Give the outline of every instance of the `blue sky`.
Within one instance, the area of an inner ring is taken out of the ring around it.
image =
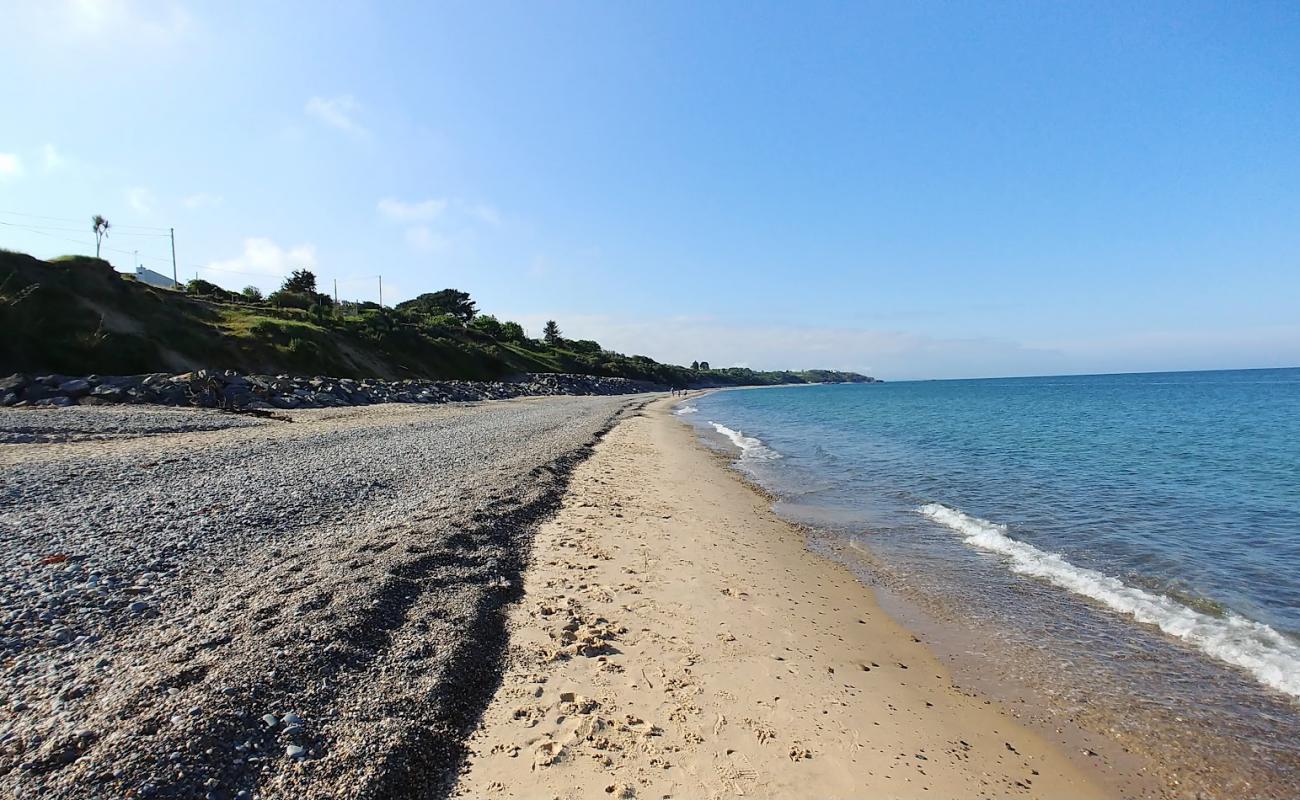
[[[46,255],[94,251],[87,218],[101,212],[113,222],[109,258],[128,271],[138,250],[145,265],[170,272],[166,238],[143,235],[174,226],[182,276],[273,288],[287,270],[305,264],[345,296],[375,300],[382,273],[385,303],[449,286],[470,291],[484,309],[532,328],[554,317],[566,334],[674,362],[858,369],[887,379],[1300,365],[1300,6],[1286,3],[842,3],[292,3],[54,2],[6,4],[6,46],[0,53],[0,246]]]

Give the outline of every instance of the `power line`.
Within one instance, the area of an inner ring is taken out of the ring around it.
[[[84,221],[80,219],[57,217],[27,214],[20,212],[4,211],[0,211],[0,214],[22,217],[33,219],[40,219],[54,221],[78,223]],[[169,231],[166,227],[135,225],[114,226],[114,227],[131,228],[142,230],[149,230],[163,232]]]
[[[93,246],[94,242],[81,239],[74,239],[20,226],[15,226],[9,223],[0,222],[0,225],[15,227],[26,232],[87,247]],[[139,251],[127,250],[101,245],[100,250],[127,255],[135,255]],[[161,260],[166,257],[152,253],[145,253],[144,255],[149,258]]]
[[[55,231],[81,233],[85,230],[81,228],[69,228],[53,226],[21,224],[0,220],[0,225],[4,225],[31,231]],[[138,237],[166,238],[170,234],[162,233],[137,233],[129,231],[120,231],[115,227],[110,227],[113,233],[119,236]]]

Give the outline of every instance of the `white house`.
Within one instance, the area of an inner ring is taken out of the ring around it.
[[[137,266],[135,273],[136,280],[155,286],[168,289],[179,288],[177,284],[172,278],[148,269],[142,266]]]

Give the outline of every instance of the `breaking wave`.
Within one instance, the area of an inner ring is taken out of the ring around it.
[[[1209,616],[1163,595],[1153,594],[1093,570],[1075,566],[1058,554],[1044,551],[1008,536],[1006,526],[971,516],[938,503],[929,503],[918,508],[920,514],[961,534],[968,545],[1007,556],[1013,572],[1043,579],[1059,587],[1099,602],[1140,622],[1155,625],[1168,634],[1191,643],[1215,658],[1246,670],[1262,683],[1294,697],[1300,697],[1300,647],[1268,625],[1247,619],[1230,611],[1219,617]]]
[[[716,431],[726,437],[741,450],[741,460],[773,460],[781,458],[780,454],[766,445],[758,438],[744,435],[742,432],[734,430],[716,422],[710,422]]]

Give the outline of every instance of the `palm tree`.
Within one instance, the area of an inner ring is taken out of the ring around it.
[[[96,237],[96,258],[100,258],[100,248],[102,239],[106,237],[111,226],[108,220],[101,215],[97,214],[92,217],[93,231]]]

